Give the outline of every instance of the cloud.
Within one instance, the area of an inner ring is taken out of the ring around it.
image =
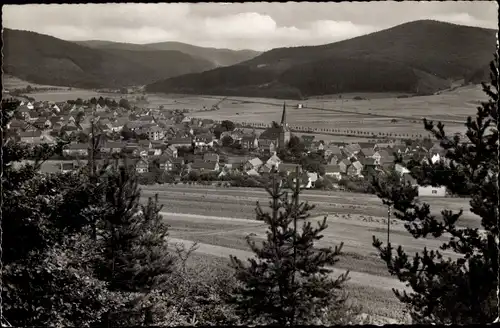
[[[493,25],[492,22],[474,17],[468,13],[460,12],[462,13],[452,13],[444,14],[432,15],[427,18],[431,19],[446,22],[462,25],[473,26],[477,26],[487,28],[498,28],[498,24]]]
[[[9,28],[29,30],[67,40],[105,40],[121,42],[142,43],[170,41],[177,41],[203,46],[224,48],[266,50],[277,47],[326,44],[369,33],[408,21],[420,19],[433,19],[461,24],[487,27],[497,23],[493,15],[488,16],[482,8],[488,9],[492,5],[479,1],[464,5],[460,3],[433,2],[371,3],[251,3],[222,5],[214,3],[189,4],[185,3],[161,4],[123,4],[9,5],[3,6],[3,24]],[[373,17],[365,15],[366,11],[371,12]]]

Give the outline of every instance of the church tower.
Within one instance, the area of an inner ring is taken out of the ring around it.
[[[286,121],[286,104],[284,101],[282,116],[280,126],[279,137],[278,148],[280,149],[284,149],[287,147],[288,143],[290,140],[291,134],[290,130]]]

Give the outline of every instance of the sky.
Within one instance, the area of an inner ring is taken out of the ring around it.
[[[273,3],[258,2],[250,3],[224,3],[113,4],[7,5],[3,6],[3,25],[8,28],[33,31],[66,40],[101,40],[142,44],[155,42],[176,41],[206,47],[226,48],[238,50],[249,49],[264,51],[279,47],[326,44],[370,33],[411,21],[426,19],[431,19],[464,25],[498,29],[498,6],[496,1],[446,1],[424,2],[413,1],[397,2],[373,2],[307,3],[303,2]]]

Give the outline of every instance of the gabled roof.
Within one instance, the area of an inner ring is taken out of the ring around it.
[[[345,159],[341,160],[338,164],[340,165],[340,163],[342,163],[346,165],[347,166],[351,165],[351,161],[347,159]]]
[[[261,175],[254,169],[251,169],[245,173],[248,175],[251,176],[257,176]]]
[[[248,161],[251,165],[255,167],[258,166],[263,165],[263,162],[259,159],[261,158],[256,157]]]
[[[196,160],[191,164],[191,168],[194,169],[214,170],[216,169],[217,163],[215,162],[206,161],[200,160]]]
[[[359,151],[361,152],[366,156],[373,156],[375,154],[375,150],[374,152],[373,148],[364,148]]]
[[[372,158],[367,157],[365,158],[361,158],[360,161],[362,165],[367,165],[372,166],[376,165],[375,160],[376,159]]]
[[[328,173],[340,173],[341,171],[340,166],[338,165],[326,165],[325,168],[325,172]]]
[[[359,170],[363,168],[363,165],[358,161],[356,161],[352,163],[352,166]]]
[[[302,167],[300,165],[291,163],[281,163],[278,170],[280,172],[295,172],[295,171],[298,165],[300,173],[302,171]]]
[[[275,154],[271,156],[267,161],[267,163],[276,163],[281,162],[281,159],[277,156]]]
[[[42,134],[43,133],[39,130],[35,130],[33,131],[20,131],[19,133],[19,137],[29,137],[33,138],[36,137],[40,137]]]
[[[203,155],[203,159],[206,161],[218,161],[219,157],[219,155],[214,153],[206,153]]]

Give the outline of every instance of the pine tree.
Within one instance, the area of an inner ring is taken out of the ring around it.
[[[391,243],[384,248],[381,242],[374,237],[374,246],[378,249],[390,272],[413,289],[410,293],[394,291],[398,299],[408,307],[414,323],[464,324],[475,323],[491,323],[498,315],[496,291],[498,286],[498,163],[498,56],[491,64],[491,85],[483,84],[483,90],[489,98],[478,107],[475,120],[469,116],[466,123],[468,143],[462,143],[458,136],[450,137],[445,134],[444,127],[440,121],[436,126],[431,122],[424,119],[425,129],[435,136],[446,151],[445,160],[435,164],[427,164],[420,161],[412,160],[405,164],[420,184],[441,185],[454,195],[471,196],[470,211],[481,218],[482,233],[478,228],[465,227],[460,221],[463,211],[455,212],[446,209],[441,212],[441,218],[431,214],[429,205],[418,200],[416,190],[409,185],[391,186],[375,183],[379,196],[386,201],[394,204],[396,218],[405,221],[405,228],[416,238],[425,238],[430,235],[435,238],[444,237],[449,240],[440,245],[440,250],[452,251],[457,254],[458,259],[445,258],[439,250],[428,250],[427,248],[411,257],[399,246],[395,253]]]
[[[157,292],[162,290],[172,270],[173,258],[170,254],[167,246],[168,226],[164,223],[160,214],[161,206],[157,206],[157,199],[150,198],[146,205],[140,205],[140,191],[138,187],[137,176],[128,167],[115,167],[107,177],[106,188],[106,202],[108,206],[103,217],[99,235],[103,253],[96,266],[99,277],[109,283],[110,291],[118,291],[130,295],[130,302],[111,321],[126,324],[135,324],[142,323],[143,318],[150,325],[151,316],[154,311],[154,305],[148,299],[157,296]]]
[[[281,187],[275,172],[272,185],[265,187],[271,198],[271,213],[264,213],[258,203],[256,210],[258,220],[262,220],[268,225],[267,236],[261,247],[248,236],[247,241],[256,257],[249,260],[248,266],[236,257],[231,256],[231,265],[236,271],[236,277],[240,284],[235,290],[231,300],[244,320],[254,323],[289,325],[311,323],[322,317],[325,309],[336,306],[344,301],[339,292],[347,278],[347,274],[341,275],[335,280],[330,277],[332,270],[326,266],[333,266],[338,260],[342,245],[334,248],[318,248],[313,244],[322,238],[321,232],[327,228],[326,216],[316,229],[306,219],[310,216],[309,211],[315,207],[305,203],[299,203],[300,190],[297,184],[290,200],[287,193]],[[297,221],[303,221],[301,232],[296,229]]]

